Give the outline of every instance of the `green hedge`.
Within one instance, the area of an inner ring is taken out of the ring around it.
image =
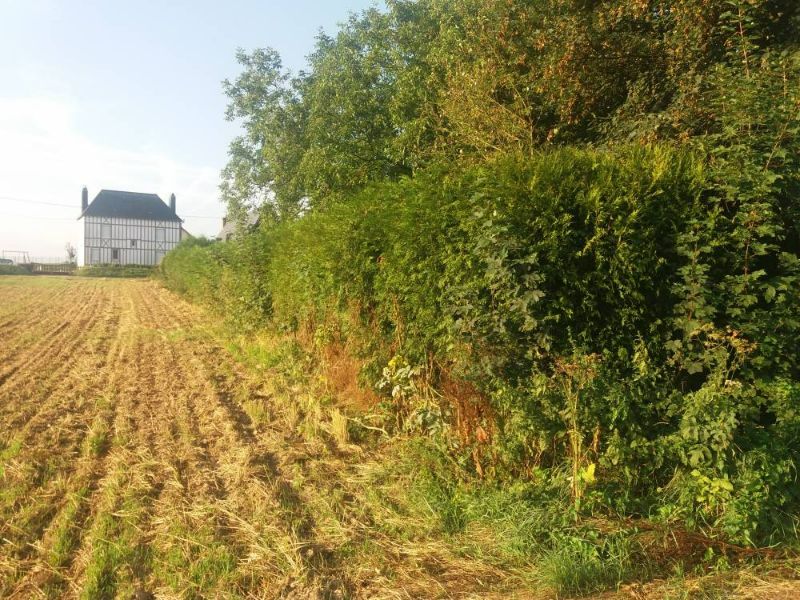
[[[0,264],[0,275],[28,275],[32,273],[27,269],[18,265]]]
[[[159,269],[160,274],[169,282],[173,290],[199,301],[210,300],[212,284],[219,276],[221,270],[215,260],[209,260],[211,240],[192,237],[182,241],[177,250],[172,251],[163,259]]]
[[[798,504],[794,477],[800,429],[798,358],[785,350],[798,337],[798,297],[786,288],[793,278],[790,258],[772,264],[772,295],[754,298],[749,311],[723,315],[723,308],[739,300],[729,291],[714,297],[714,290],[730,283],[729,270],[736,245],[719,232],[712,245],[702,237],[720,221],[708,222],[713,186],[698,159],[665,148],[565,149],[528,156],[506,157],[468,168],[432,168],[410,179],[370,188],[341,203],[229,243],[185,243],[167,255],[160,269],[169,287],[216,308],[240,328],[313,329],[318,336],[341,335],[361,345],[367,382],[395,388],[395,398],[418,423],[446,417],[451,407],[416,407],[402,394],[404,379],[417,372],[435,385],[443,377],[469,383],[485,402],[475,417],[491,437],[491,449],[477,437],[463,441],[463,456],[482,457],[484,473],[498,477],[525,476],[540,467],[573,468],[573,494],[599,506],[627,512],[647,511],[717,525],[732,538],[747,542],[777,534]],[[753,322],[762,307],[770,314],[771,326]],[[745,329],[755,338],[745,341],[739,333]]]
[[[81,267],[76,272],[77,275],[87,277],[109,277],[132,278],[143,278],[150,277],[155,271],[154,267],[135,265],[116,265],[111,264],[107,265],[96,265]]]

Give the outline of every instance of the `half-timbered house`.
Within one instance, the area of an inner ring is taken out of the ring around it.
[[[176,215],[176,199],[173,193],[168,206],[158,195],[110,190],[101,190],[90,204],[88,200],[88,192],[85,187],[82,192],[81,217],[84,221],[84,265],[108,264],[131,265],[158,265],[166,253],[180,242],[182,234],[182,220]]]

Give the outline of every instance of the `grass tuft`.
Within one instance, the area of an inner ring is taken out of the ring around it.
[[[544,586],[552,590],[560,597],[567,596],[584,595],[616,587],[635,575],[642,575],[641,563],[635,572],[630,538],[622,534],[596,540],[592,540],[579,537],[563,537],[557,540],[554,548],[541,556],[537,568],[537,580]]]
[[[348,426],[348,419],[346,415],[337,408],[333,408],[330,412],[331,428],[331,433],[338,445],[343,447],[348,445],[350,441]]]
[[[55,526],[52,546],[50,550],[48,563],[55,569],[59,569],[68,565],[82,533],[78,525],[79,516],[91,492],[87,486],[71,495]]]

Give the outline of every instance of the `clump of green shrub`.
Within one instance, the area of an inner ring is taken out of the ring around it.
[[[794,482],[800,430],[798,356],[787,350],[799,335],[796,258],[776,234],[779,222],[750,233],[773,239],[774,250],[752,246],[741,271],[742,230],[716,213],[718,182],[699,156],[663,147],[632,146],[609,149],[568,149],[500,157],[471,167],[435,166],[396,182],[372,186],[342,201],[226,243],[186,242],[166,256],[160,270],[168,286],[220,311],[242,329],[266,327],[285,332],[333,330],[359,348],[366,362],[365,382],[377,384],[390,357],[398,356],[433,389],[445,379],[467,382],[481,405],[455,447],[466,468],[498,481],[524,477],[534,469],[568,469],[574,509],[649,514],[714,527],[736,541],[757,543],[790,526],[799,498]],[[449,407],[443,402],[437,418],[446,419]],[[458,528],[460,520],[455,512],[447,527]]]
[[[31,271],[23,267],[18,265],[0,264],[0,275],[27,275],[31,274]]]
[[[162,261],[158,269],[159,274],[170,283],[173,290],[186,296],[193,300],[211,303],[215,300],[215,290],[222,272],[220,257],[214,251],[221,247],[208,239],[191,237],[181,242],[177,249],[169,253]]]

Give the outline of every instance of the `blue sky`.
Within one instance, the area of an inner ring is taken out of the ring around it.
[[[0,0],[0,250],[26,250],[37,256],[60,256],[67,241],[79,246],[81,231],[75,219],[82,185],[88,185],[91,198],[102,188],[155,192],[166,198],[173,190],[178,198],[178,210],[192,234],[215,234],[224,209],[218,199],[219,172],[225,162],[228,143],[238,129],[223,119],[226,100],[221,91],[221,80],[236,76],[235,49],[271,46],[280,52],[288,69],[302,69],[320,28],[330,32],[351,13],[375,4],[374,0],[272,0],[192,1]]]

